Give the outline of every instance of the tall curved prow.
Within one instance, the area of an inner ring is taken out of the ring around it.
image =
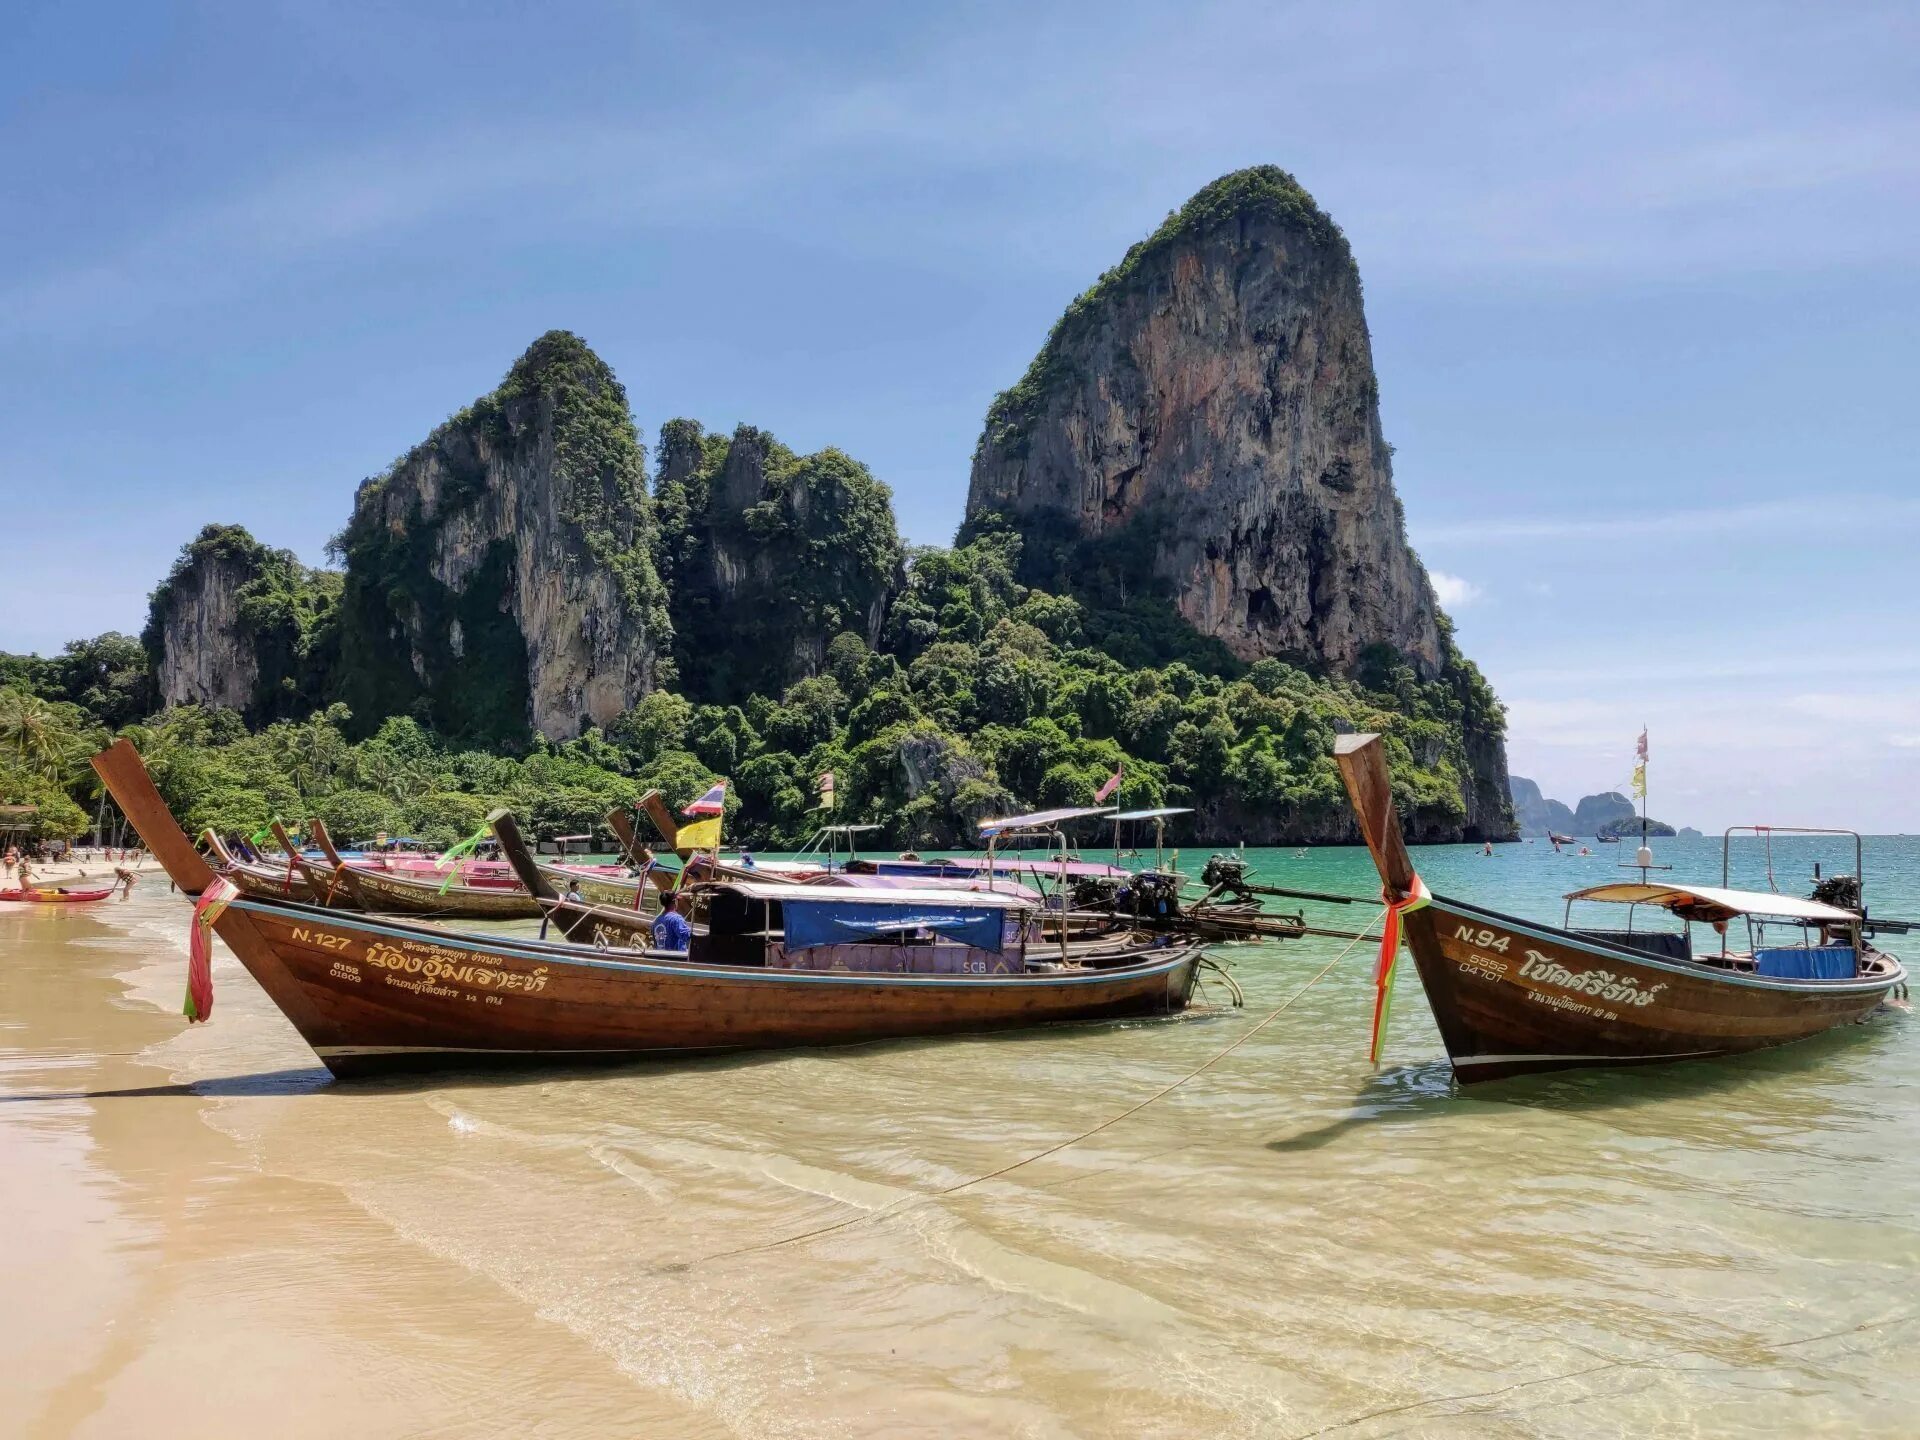
[[[305,880],[315,902],[323,906],[331,906],[340,902],[343,897],[342,883],[336,871],[320,866],[309,860],[291,838],[280,821],[276,819],[270,822],[269,829],[278,843],[287,851],[293,865]]]
[[[1386,899],[1396,901],[1406,899],[1415,889],[1415,871],[1403,840],[1401,822],[1392,799],[1390,778],[1381,736],[1373,733],[1336,736],[1334,756],[1353,806],[1362,835],[1383,882]]]
[[[668,849],[678,850],[678,825],[671,809],[657,790],[652,790],[641,796],[637,803],[638,807],[645,812],[660,834]]]
[[[500,844],[501,852],[522,884],[537,898],[544,901],[558,900],[555,890],[530,853],[511,810],[501,808],[488,813],[486,821]]]
[[[169,811],[134,745],[123,737],[90,759],[114,801],[174,883],[185,894],[198,897],[217,877]],[[261,934],[241,901],[230,905],[214,920],[214,930],[310,1043],[323,1042],[333,1029],[329,1020],[320,1014]]]
[[[511,810],[501,808],[488,813],[486,821],[499,843],[502,854],[520,881],[534,897],[544,913],[542,935],[547,920],[551,920],[568,940],[584,942],[592,937],[593,908],[584,902],[570,901],[556,892],[549,874],[542,870],[527,846]]]
[[[359,908],[370,911],[379,910],[377,902],[371,903],[358,885],[355,873],[340,855],[325,824],[316,816],[308,821],[310,834],[331,868],[331,873],[325,881],[326,887],[322,892],[329,897],[328,903],[339,903],[340,898],[346,898]],[[318,890],[323,882],[317,876],[314,882]]]
[[[631,867],[640,868],[645,864],[641,856],[650,848],[638,838],[629,807],[617,806],[604,817],[621,847],[623,860]],[[655,865],[647,868],[647,880],[656,890],[664,892],[672,887],[674,877],[670,871]],[[643,797],[642,804],[649,798],[659,803],[658,791],[654,791]],[[660,804],[667,825],[672,826],[672,815]],[[650,813],[650,817],[657,826],[661,825],[663,816]]]

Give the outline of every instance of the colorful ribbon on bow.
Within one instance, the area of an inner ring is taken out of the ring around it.
[[[212,926],[227,906],[239,893],[238,888],[228,880],[217,878],[202,892],[195,905],[190,936],[190,954],[186,996],[182,1012],[192,1023],[203,1022],[209,1018],[213,1003],[211,967]]]
[[[1401,946],[1402,916],[1430,904],[1431,894],[1417,874],[1413,878],[1412,892],[1402,899],[1388,901],[1375,974],[1376,995],[1369,1055],[1370,1063],[1378,1067],[1391,1007],[1392,992]]]
[[[435,868],[448,868],[449,872],[439,889],[439,893],[445,894],[460,874],[461,868],[459,862],[476,851],[492,834],[490,827],[483,824],[480,829],[466,839],[457,843],[442,854]]]

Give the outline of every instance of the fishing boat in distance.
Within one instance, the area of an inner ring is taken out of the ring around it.
[[[1739,1053],[1791,1042],[1864,1018],[1907,984],[1902,963],[1866,942],[1862,912],[1782,895],[1647,880],[1590,887],[1569,895],[1568,925],[1556,928],[1427,892],[1405,848],[1379,736],[1351,735],[1336,739],[1335,755],[1365,840],[1400,922],[1455,1074],[1464,1083],[1580,1067],[1634,1065]],[[1638,906],[1650,906],[1688,922],[1708,922],[1721,938],[1734,920],[1746,920],[1757,936],[1748,951],[1694,954],[1690,932],[1634,931],[1632,922]],[[1629,917],[1625,929],[1570,929],[1573,902],[1624,903]],[[1803,938],[1800,946],[1764,944],[1766,926],[1790,926]]]
[[[484,1063],[614,1060],[650,1055],[849,1043],[886,1038],[975,1032],[1059,1022],[1167,1015],[1187,1008],[1203,951],[1196,943],[1159,941],[1087,966],[1025,944],[1021,897],[979,893],[752,887],[722,883],[709,900],[707,931],[688,954],[608,949],[460,932],[359,913],[241,895],[206,913],[216,932],[335,1076]],[[116,802],[181,891],[200,896],[217,878],[169,812],[133,746],[123,738],[92,761]]]

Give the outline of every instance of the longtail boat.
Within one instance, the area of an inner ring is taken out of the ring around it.
[[[119,888],[117,884],[104,889],[81,890],[64,887],[41,887],[15,888],[0,890],[0,903],[16,903],[42,905],[65,905],[98,902],[110,898]]]
[[[1864,941],[1862,914],[1811,900],[1759,892],[1663,883],[1598,886],[1568,896],[1570,902],[1585,900],[1654,906],[1688,922],[1706,922],[1720,932],[1734,918],[1773,920],[1801,928],[1803,944],[1695,955],[1689,929],[1680,933],[1558,928],[1430,893],[1418,877],[1403,842],[1381,742],[1375,734],[1338,737],[1334,754],[1365,840],[1401,926],[1455,1074],[1463,1083],[1579,1067],[1634,1065],[1739,1053],[1782,1044],[1865,1018],[1907,983],[1902,963]],[[1816,931],[1821,944],[1804,943]]]
[[[324,824],[317,819],[310,822],[311,835],[329,864],[332,874],[363,911],[373,914],[404,914],[441,919],[499,919],[538,918],[542,912],[537,899],[524,887],[477,886],[381,871],[349,863],[341,857]]]
[[[202,841],[220,874],[231,881],[245,894],[263,897],[308,901],[316,898],[308,874],[295,851],[289,846],[289,863],[284,866],[240,859],[233,855],[216,831],[209,829],[203,832]]]
[[[913,892],[813,896],[784,908],[720,885],[710,929],[689,955],[600,951],[591,947],[453,932],[392,919],[241,895],[210,914],[212,927],[331,1071],[340,1076],[458,1064],[627,1058],[650,1054],[847,1043],[883,1038],[970,1032],[1054,1022],[1171,1014],[1188,1005],[1202,951],[1189,943],[1141,947],[1128,962],[1090,968],[1031,955],[1007,936],[1015,898],[968,894],[961,903]],[[133,745],[122,739],[92,760],[114,799],[181,891],[198,896],[217,878],[167,810]]]

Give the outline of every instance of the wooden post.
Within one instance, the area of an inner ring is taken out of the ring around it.
[[[1381,737],[1375,733],[1336,736],[1335,756],[1365,841],[1391,901],[1405,898],[1412,893],[1416,873],[1404,844],[1399,817],[1392,800],[1390,779]]]

